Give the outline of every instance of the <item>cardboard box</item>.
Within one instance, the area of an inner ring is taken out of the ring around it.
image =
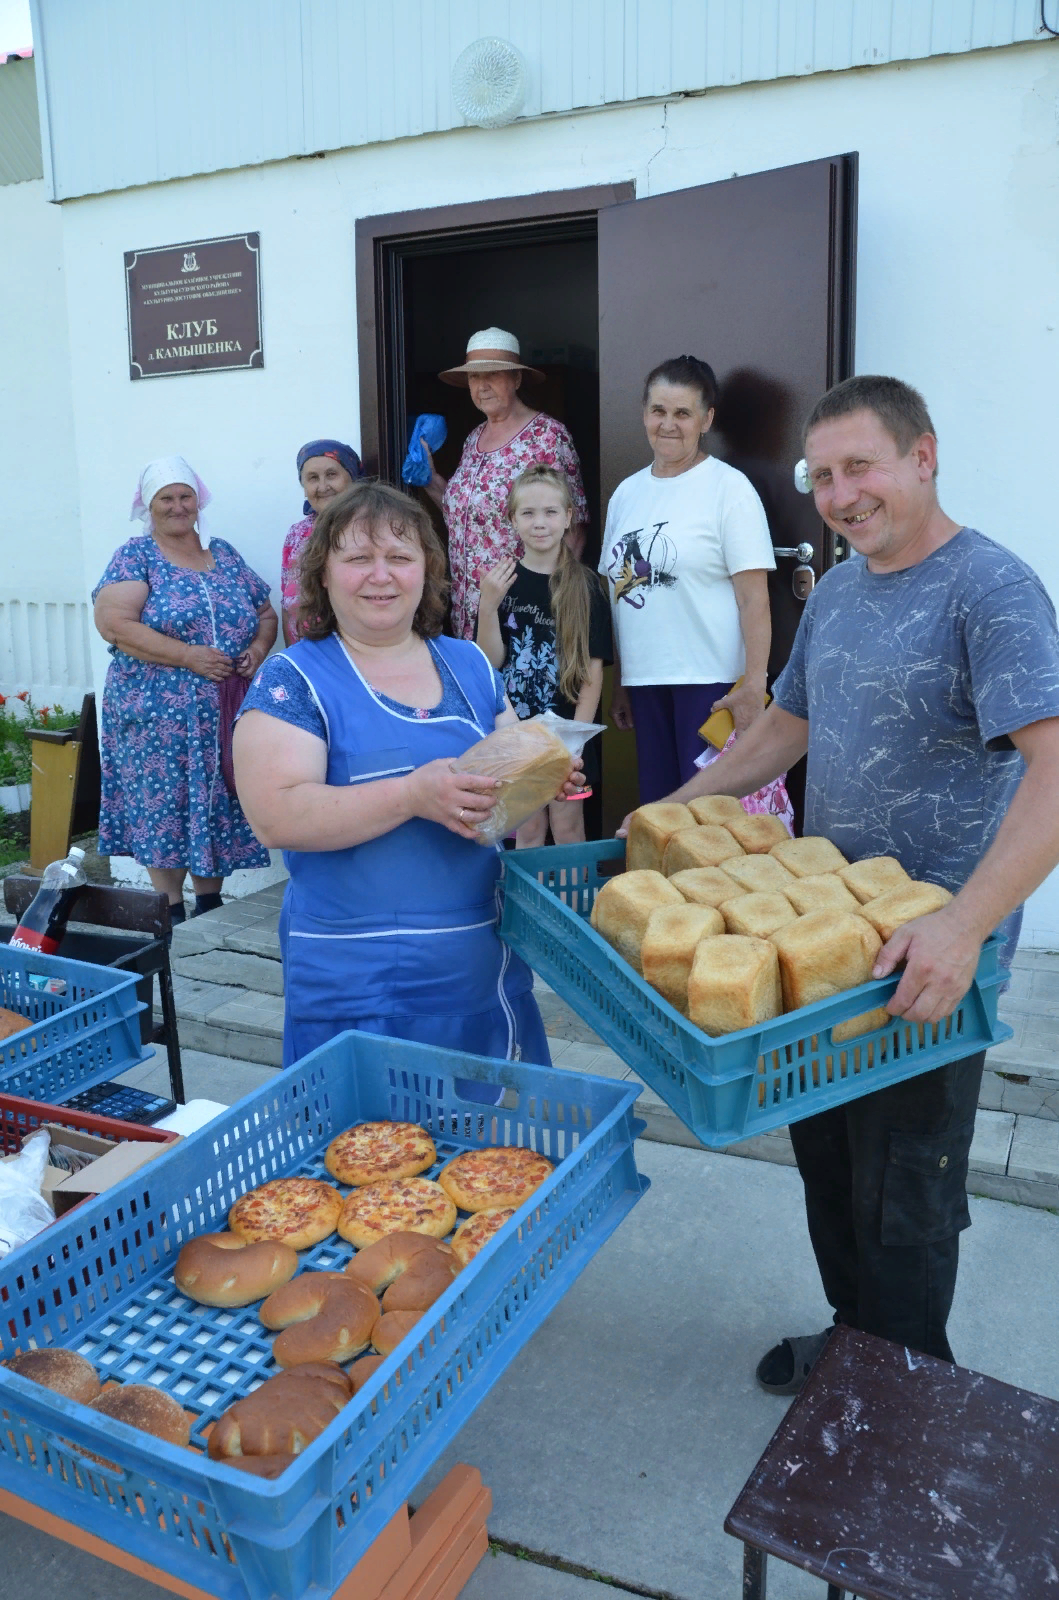
[[[53,1146],[81,1151],[94,1158],[74,1174],[50,1165],[45,1167],[41,1183],[41,1193],[50,1200],[58,1217],[86,1198],[103,1192],[118,1183],[159,1154],[172,1147],[172,1142],[144,1141],[117,1142],[102,1136],[78,1132],[53,1123],[41,1124],[51,1135]]]
[[[114,1146],[76,1173],[62,1175],[61,1181],[52,1188],[49,1195],[58,1218],[86,1197],[102,1193],[118,1183],[163,1152],[172,1148],[172,1143],[127,1141]]]

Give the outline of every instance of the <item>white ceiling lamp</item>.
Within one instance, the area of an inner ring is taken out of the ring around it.
[[[455,105],[466,122],[484,128],[498,128],[514,122],[522,109],[527,89],[527,69],[524,59],[516,47],[508,41],[494,37],[484,37],[473,42],[461,52],[453,66],[451,84]]]

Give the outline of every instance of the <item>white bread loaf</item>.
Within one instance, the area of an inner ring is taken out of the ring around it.
[[[898,885],[860,907],[860,915],[870,922],[885,943],[905,923],[938,910],[952,899],[950,891],[934,883],[910,880],[906,884]]]
[[[774,858],[769,854],[742,855],[725,864],[725,872],[746,892],[775,892],[784,893],[797,880]]]
[[[858,914],[824,911],[797,918],[770,936],[778,952],[784,1011],[792,1011],[831,997],[870,980],[874,961],[881,947],[881,941],[875,929]]]
[[[840,869],[838,875],[861,904],[869,902],[891,889],[907,884],[912,881],[899,862],[891,857],[880,856],[867,858]]]
[[[841,852],[826,838],[815,836],[807,836],[799,838],[787,838],[773,845],[770,853],[777,859],[797,878],[838,872],[848,864]]]
[[[694,818],[686,806],[678,803],[659,801],[640,806],[632,815],[629,826],[626,849],[626,870],[661,870],[666,846],[671,836],[679,829],[694,826]]]
[[[726,828],[719,825],[692,825],[675,831],[668,840],[662,862],[662,869],[666,876],[678,871],[719,865],[742,854],[741,848]]]
[[[726,795],[700,796],[687,802],[688,808],[692,813],[697,823],[723,825],[726,820],[739,817],[745,814],[740,800]]]
[[[590,916],[591,925],[637,972],[641,971],[640,948],[651,912],[662,905],[685,905],[683,898],[661,873],[644,869],[625,872],[610,879],[599,891]]]
[[[780,892],[749,892],[723,903],[719,910],[728,934],[747,935],[763,939],[768,938],[779,928],[795,920],[796,914],[788,899]]]
[[[669,881],[687,901],[708,906],[719,907],[725,900],[733,898],[740,892],[740,886],[721,867],[707,867],[683,869],[669,876]]]
[[[836,873],[829,872],[813,876],[796,878],[784,888],[783,892],[799,915],[807,915],[817,911],[858,912],[861,905]]]
[[[725,934],[700,940],[696,948],[688,983],[688,1016],[694,1024],[713,1037],[750,1027],[779,1015],[783,1009],[776,948],[769,940]]]
[[[710,906],[683,903],[678,906],[662,906],[653,911],[649,917],[640,950],[642,972],[646,981],[677,1009],[686,1014],[688,999],[688,980],[696,947],[702,938],[723,933],[725,925],[721,913]]]
[[[745,852],[753,854],[766,853],[776,844],[790,838],[789,830],[779,817],[767,814],[744,814],[740,817],[731,817],[726,819],[724,824]]]
[[[498,783],[497,798],[489,817],[474,830],[484,844],[494,844],[513,831],[543,806],[555,798],[571,771],[572,759],[564,743],[535,717],[496,729],[468,749],[452,764],[453,770],[494,778]]]

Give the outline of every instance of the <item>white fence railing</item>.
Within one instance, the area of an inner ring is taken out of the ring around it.
[[[27,690],[37,705],[60,703],[66,710],[78,710],[83,694],[94,686],[89,642],[91,624],[88,605],[82,598],[56,599],[54,593],[20,591],[18,595],[0,590],[0,690],[5,696]]]

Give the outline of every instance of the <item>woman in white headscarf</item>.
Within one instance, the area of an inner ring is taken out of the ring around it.
[[[147,868],[156,891],[167,893],[172,921],[184,920],[183,884],[189,871],[197,902],[193,915],[220,906],[222,878],[237,868],[267,866],[269,854],[255,839],[222,769],[222,747],[229,738],[235,691],[251,679],[275,642],[278,621],[269,599],[269,586],[224,539],[202,537],[202,510],[210,501],[209,491],[183,457],[175,456],[152,461],[142,471],[130,517],[145,522],[145,532],[130,538],[114,554],[93,594],[95,623],[112,653],[103,696],[100,854],[129,855]]]

